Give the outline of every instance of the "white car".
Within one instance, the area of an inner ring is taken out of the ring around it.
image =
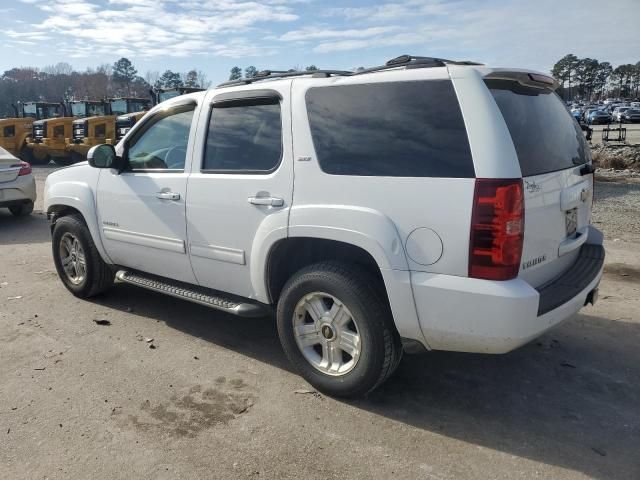
[[[516,69],[494,69],[469,62],[402,56],[380,67],[359,72],[327,71],[275,74],[267,72],[204,92],[173,98],[153,108],[116,147],[101,144],[90,151],[89,162],[51,173],[45,185],[45,208],[53,223],[53,256],[61,281],[74,295],[85,298],[105,291],[116,279],[237,315],[254,316],[276,311],[279,338],[289,359],[305,379],[321,391],[338,396],[362,396],[383,382],[397,366],[403,351],[442,350],[489,353],[506,353],[532,340],[596,300],[604,259],[601,233],[590,225],[594,172],[585,138],[554,90],[558,83],[544,74]]]
[[[621,107],[617,107],[613,110],[611,115],[614,121],[616,121],[620,122],[622,119],[622,114],[626,111],[630,109],[632,107],[626,106],[619,106]]]
[[[18,216],[23,216],[28,215],[33,211],[36,194],[35,180],[32,174],[31,165],[17,158],[0,146],[0,208],[8,208],[13,215]]]

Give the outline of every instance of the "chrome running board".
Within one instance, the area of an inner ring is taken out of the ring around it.
[[[259,305],[228,299],[218,295],[214,295],[212,291],[206,288],[175,281],[152,275],[144,274],[125,270],[121,270],[116,273],[116,277],[119,281],[144,288],[209,307],[215,309],[239,316],[246,317],[259,317],[267,314],[267,310]]]

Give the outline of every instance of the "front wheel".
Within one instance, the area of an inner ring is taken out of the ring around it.
[[[89,298],[105,291],[113,284],[114,274],[110,267],[102,259],[93,241],[90,233],[82,218],[78,215],[69,215],[57,220],[53,229],[52,248],[54,263],[59,276],[66,288],[74,295],[81,298]]]
[[[345,397],[356,397],[365,395],[381,384],[393,373],[401,358],[402,348],[386,301],[375,287],[376,279],[368,272],[354,265],[347,265],[335,262],[326,262],[307,267],[294,275],[286,284],[279,299],[277,311],[277,321],[280,340],[287,357],[304,378],[318,390],[330,395]]]

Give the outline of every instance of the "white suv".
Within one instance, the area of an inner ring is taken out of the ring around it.
[[[116,279],[242,316],[262,315],[276,309],[279,335],[286,354],[305,379],[321,391],[340,396],[362,396],[380,384],[395,370],[403,351],[433,350],[504,353],[526,343],[595,300],[604,260],[601,233],[590,225],[593,179],[589,149],[579,127],[552,89],[557,85],[550,77],[530,71],[489,68],[469,62],[402,56],[381,67],[355,73],[336,71],[284,73],[264,72],[256,78],[227,83],[209,91],[177,97],[153,108],[116,147],[101,145],[91,150],[88,162],[49,175],[45,190],[45,207],[52,220],[54,261],[63,284],[76,296],[87,297],[103,292]]]

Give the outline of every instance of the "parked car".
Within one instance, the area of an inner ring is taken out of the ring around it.
[[[630,108],[631,107],[620,107],[621,106],[614,108],[614,109],[611,114],[613,120],[616,121],[621,121],[621,114]]]
[[[28,215],[33,211],[36,194],[35,180],[32,174],[31,165],[19,159],[11,154],[5,149],[0,147],[0,208],[8,208],[14,216],[24,216]]]
[[[637,109],[629,108],[622,113],[621,118],[621,122],[626,123],[636,123],[640,122],[640,109]]]
[[[600,110],[592,110],[588,115],[587,119],[587,123],[592,125],[595,124],[606,124],[610,123],[612,119],[610,114],[604,111]]]
[[[571,114],[579,123],[582,122],[582,113],[580,109],[573,109],[572,111],[571,109]]]
[[[414,352],[432,350],[503,353],[523,345],[596,300],[604,259],[601,233],[590,224],[594,170],[582,132],[554,91],[558,84],[544,73],[490,68],[469,62],[404,56],[360,73],[333,71],[278,73],[262,72],[255,78],[229,82],[209,91],[173,98],[150,110],[116,146],[102,144],[89,151],[88,162],[49,174],[45,187],[45,209],[52,222],[53,259],[62,282],[71,293],[83,299],[106,291],[117,280],[242,316],[259,316],[274,311],[282,347],[294,367],[317,389],[336,396],[360,396],[377,387],[394,372],[403,350]]]

